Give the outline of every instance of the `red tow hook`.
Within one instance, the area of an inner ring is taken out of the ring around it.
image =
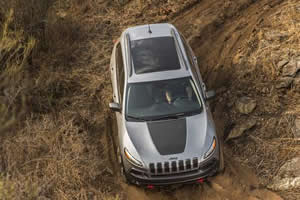
[[[154,189],[154,185],[147,185],[147,189]]]
[[[204,183],[205,179],[203,178],[201,178],[197,180],[197,183]]]

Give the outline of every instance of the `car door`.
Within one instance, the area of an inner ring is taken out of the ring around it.
[[[114,63],[114,71],[112,79],[113,79],[114,85],[113,93],[115,103],[119,103],[122,109],[123,104],[124,88],[125,79],[124,62],[122,51],[121,44],[119,41],[115,46]],[[121,135],[124,128],[122,123],[123,117],[122,112],[116,112],[116,114],[118,129],[119,136]]]
[[[116,61],[117,55],[116,56],[117,52],[117,46],[121,45],[120,44],[120,43],[118,40],[117,42],[114,46],[110,62],[111,79],[113,92],[113,100],[115,103],[119,103],[118,100],[117,77],[117,59]]]

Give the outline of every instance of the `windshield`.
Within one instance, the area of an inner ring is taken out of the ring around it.
[[[202,104],[194,83],[190,77],[184,78],[160,81],[137,83],[132,83],[128,84],[127,94],[126,109],[126,116],[129,121],[129,118],[137,120],[155,120],[162,119],[165,117],[188,115],[197,114],[201,112]]]

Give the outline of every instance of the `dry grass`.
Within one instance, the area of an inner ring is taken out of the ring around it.
[[[102,176],[107,160],[98,158],[106,158],[105,151],[102,151],[94,145],[89,144],[89,133],[77,125],[76,119],[72,119],[71,113],[61,113],[56,120],[50,115],[45,115],[39,120],[27,119],[25,123],[25,128],[20,131],[14,139],[6,140],[2,145],[2,152],[6,172],[10,177],[10,181],[14,183],[14,199],[29,199],[31,194],[33,199],[40,197],[48,197],[54,199],[86,199],[90,196],[100,199],[104,196],[105,190],[111,189],[109,184],[103,185],[100,190],[99,186],[106,183]],[[24,182],[28,182],[28,186],[33,187],[29,190]]]
[[[11,24],[13,20],[14,11],[12,9],[7,12],[7,16],[3,20],[2,28],[0,30],[0,63],[1,67],[0,72],[0,114],[1,112],[0,119],[1,126],[0,131],[0,135],[2,135],[6,132],[9,131],[12,126],[15,125],[17,119],[24,114],[25,110],[25,97],[23,94],[26,89],[27,82],[25,77],[28,76],[25,69],[28,65],[27,60],[33,50],[35,46],[36,40],[31,37],[26,37],[23,30],[14,31],[10,29]]]
[[[109,130],[106,123],[106,118],[110,115],[107,105],[111,98],[111,91],[108,67],[113,41],[120,33],[122,29],[130,25],[166,20],[169,13],[178,14],[182,8],[178,6],[173,8],[167,1],[159,1],[161,8],[156,14],[158,7],[151,1],[119,1],[97,0],[77,1],[59,0],[2,0],[0,4],[0,62],[2,67],[0,71],[0,121],[3,125],[0,130],[0,171],[2,175],[0,179],[0,199],[124,199],[123,194],[116,180],[115,173],[112,166],[106,132]],[[183,0],[184,5],[196,2]]]
[[[39,198],[64,199],[119,199],[120,195],[115,195],[115,188],[111,174],[105,175],[107,166],[107,151],[101,141],[105,131],[105,112],[101,109],[100,92],[105,77],[97,77],[90,64],[84,60],[83,66],[78,60],[85,58],[81,55],[88,47],[85,43],[87,30],[83,29],[76,16],[72,16],[71,10],[68,16],[62,16],[57,14],[56,10],[73,9],[75,14],[81,8],[77,1],[70,5],[66,3],[51,1],[33,1],[26,2],[17,0],[1,2],[0,19],[1,24],[0,33],[0,62],[2,67],[0,71],[0,104],[0,121],[2,125],[0,131],[1,142],[0,155],[0,170],[2,174],[0,182],[0,199],[35,199]],[[81,67],[88,65],[87,70]]]

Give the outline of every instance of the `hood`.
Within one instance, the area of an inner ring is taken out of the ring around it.
[[[130,139],[133,146],[141,159],[146,165],[151,162],[163,162],[171,159],[169,158],[184,159],[197,157],[202,158],[204,154],[208,149],[215,134],[215,129],[210,115],[203,111],[201,114],[177,119],[157,121],[141,122],[126,122],[126,127],[128,136]]]

